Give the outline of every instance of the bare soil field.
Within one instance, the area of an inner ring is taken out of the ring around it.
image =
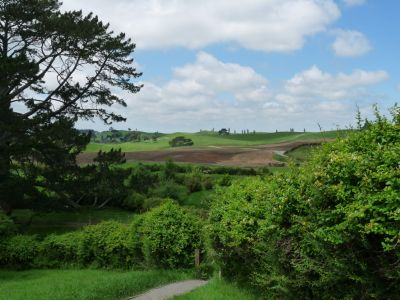
[[[303,145],[314,145],[321,144],[324,140],[308,140],[306,141],[301,141],[264,145],[240,147],[241,146],[217,146],[177,148],[173,148],[166,150],[134,152],[125,152],[127,161],[162,162],[170,158],[176,162],[202,164],[208,164],[232,166],[254,167],[269,166],[280,166],[284,163],[272,159],[275,151],[288,151]],[[91,163],[96,155],[96,153],[81,153],[78,158],[78,163],[81,164]]]
[[[276,144],[241,147],[235,146],[211,146],[199,148],[192,147],[184,148],[172,148],[167,150],[151,151],[127,152],[125,154],[127,161],[162,162],[169,158],[173,159],[176,162],[203,164],[223,165],[228,166],[256,167],[269,166],[280,166],[284,163],[272,159],[275,151],[288,151],[303,145],[314,145],[321,144],[324,140],[308,140],[306,141],[300,141]],[[78,158],[78,163],[81,164],[91,163],[96,155],[96,153],[81,153]]]

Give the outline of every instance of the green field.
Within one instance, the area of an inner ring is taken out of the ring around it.
[[[244,135],[240,134],[234,134],[222,136],[215,133],[176,133],[164,135],[155,142],[151,141],[133,142],[114,144],[105,144],[91,143],[86,147],[86,152],[108,151],[112,148],[116,149],[121,148],[123,152],[146,151],[167,149],[171,147],[168,142],[176,136],[184,136],[193,140],[195,147],[214,146],[245,146],[269,144],[279,143],[303,140],[320,139],[327,139],[336,138],[340,132],[336,131],[330,131],[326,132],[308,132],[304,133],[294,132],[264,133],[248,134]]]
[[[94,299],[99,300],[103,299],[108,300],[126,299],[132,296],[137,295],[151,288],[181,280],[189,279],[190,275],[184,272],[178,271],[134,271],[126,272],[95,270],[31,270],[22,272],[6,271],[0,271],[0,300],[41,300],[45,299],[60,300],[73,299],[80,300]]]

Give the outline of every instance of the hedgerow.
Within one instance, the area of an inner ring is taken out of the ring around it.
[[[0,241],[0,266],[22,269],[35,268],[55,268],[73,266],[115,269],[146,268],[183,268],[192,267],[194,263],[194,250],[202,245],[202,232],[200,221],[198,217],[176,204],[172,200],[154,199],[154,203],[149,203],[149,206],[162,205],[156,208],[136,217],[129,226],[113,221],[108,221],[84,227],[80,230],[59,235],[53,234],[39,240],[36,236],[22,235],[3,237]]]
[[[323,146],[305,166],[291,168],[291,172],[270,178],[266,181],[261,180],[236,183],[224,193],[217,196],[210,213],[210,236],[224,275],[255,286],[268,298],[285,299],[297,298],[303,299],[395,299],[400,293],[400,111],[395,107],[392,121],[376,113],[376,121],[366,124],[360,131]]]

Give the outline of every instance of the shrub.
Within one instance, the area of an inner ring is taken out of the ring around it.
[[[176,173],[178,173],[178,165],[175,164],[172,159],[167,159],[163,167],[163,175],[164,179],[169,180],[171,180],[175,178],[176,177]]]
[[[52,234],[46,237],[40,244],[39,249],[40,265],[46,267],[61,267],[67,264],[77,264],[79,260],[79,247],[82,242],[84,237],[81,231],[77,231],[59,235]]]
[[[232,184],[231,177],[227,174],[226,174],[222,176],[219,181],[219,185],[222,186],[227,187],[225,186],[230,186]]]
[[[163,198],[157,197],[151,197],[145,199],[142,207],[143,211],[148,211],[153,208],[159,206],[168,200]]]
[[[213,188],[214,184],[210,177],[205,177],[203,180],[202,184],[204,189],[207,190],[211,190]]]
[[[185,184],[190,193],[192,193],[197,192],[202,190],[202,183],[200,175],[196,174],[191,174],[185,177]]]
[[[237,182],[227,189],[218,189],[212,203],[209,219],[211,224],[209,234],[224,276],[243,282],[248,281],[259,262],[260,254],[256,255],[255,247],[261,237],[258,237],[261,223],[265,218],[268,211],[268,204],[264,200],[264,195],[267,191],[263,181],[256,179],[256,180],[248,178]]]
[[[144,165],[140,163],[137,166],[133,168],[128,180],[128,186],[138,193],[147,193],[150,188],[158,181],[158,177],[157,174],[153,173],[150,167]]]
[[[304,167],[292,167],[287,174],[271,177],[266,181],[260,181],[236,183],[214,201],[210,215],[211,228],[210,236],[224,275],[255,285],[271,298],[290,299],[297,297],[301,299],[396,299],[400,293],[400,171],[399,164],[400,142],[400,115],[397,109],[392,122],[377,114],[377,120],[361,130],[322,147]]]
[[[187,212],[177,204],[170,201],[159,207],[154,209],[145,215],[142,228],[143,251],[147,265],[165,268],[185,268],[193,266],[194,258],[194,252],[196,248],[200,248],[202,244],[201,237],[201,230],[200,221],[193,215]]]
[[[32,267],[38,252],[39,246],[36,236],[16,235],[3,242],[3,251],[1,255],[1,259],[2,263],[8,267],[19,269],[26,269]]]
[[[194,144],[192,140],[183,136],[180,136],[173,138],[169,143],[171,147],[191,146]]]
[[[143,235],[142,228],[145,214],[137,215],[128,227],[127,230],[127,245],[129,249],[129,256],[128,260],[131,265],[145,267],[145,261],[143,251]]]
[[[2,239],[15,233],[16,231],[16,227],[12,219],[6,215],[4,213],[0,212],[0,238]]]
[[[78,254],[80,262],[85,265],[91,265],[109,268],[125,268],[129,266],[129,262],[132,261],[131,252],[126,238],[127,236],[127,230],[125,226],[115,221],[108,221],[98,224],[84,227],[82,234],[82,239],[79,245]]]
[[[151,191],[151,193],[154,197],[163,198],[168,198],[176,200],[179,202],[181,202],[187,197],[188,193],[188,191],[186,187],[181,185],[176,184],[174,181],[169,180],[162,183],[156,188]]]
[[[143,206],[146,198],[145,196],[136,192],[130,192],[127,197],[123,200],[122,205],[125,208],[129,210],[136,211],[141,211],[143,210]]]

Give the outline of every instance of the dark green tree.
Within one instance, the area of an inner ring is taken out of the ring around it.
[[[85,136],[73,131],[73,124],[79,119],[91,119],[97,117],[108,124],[125,120],[122,116],[106,109],[114,104],[126,105],[125,101],[114,92],[120,90],[136,93],[141,88],[131,80],[141,75],[134,68],[131,56],[135,46],[123,33],[115,34],[93,14],[83,15],[81,11],[60,12],[61,3],[56,0],[1,0],[0,5],[0,205],[4,210],[8,209],[19,184],[17,179],[26,178],[26,174],[18,174],[21,164],[38,166],[63,165],[65,156],[69,156],[70,149],[78,150],[82,147]],[[59,158],[55,160],[49,160],[48,152],[57,149]],[[71,143],[73,139],[81,140],[75,148]],[[63,132],[74,133],[74,138],[66,136]],[[17,166],[13,171],[13,165]]]

